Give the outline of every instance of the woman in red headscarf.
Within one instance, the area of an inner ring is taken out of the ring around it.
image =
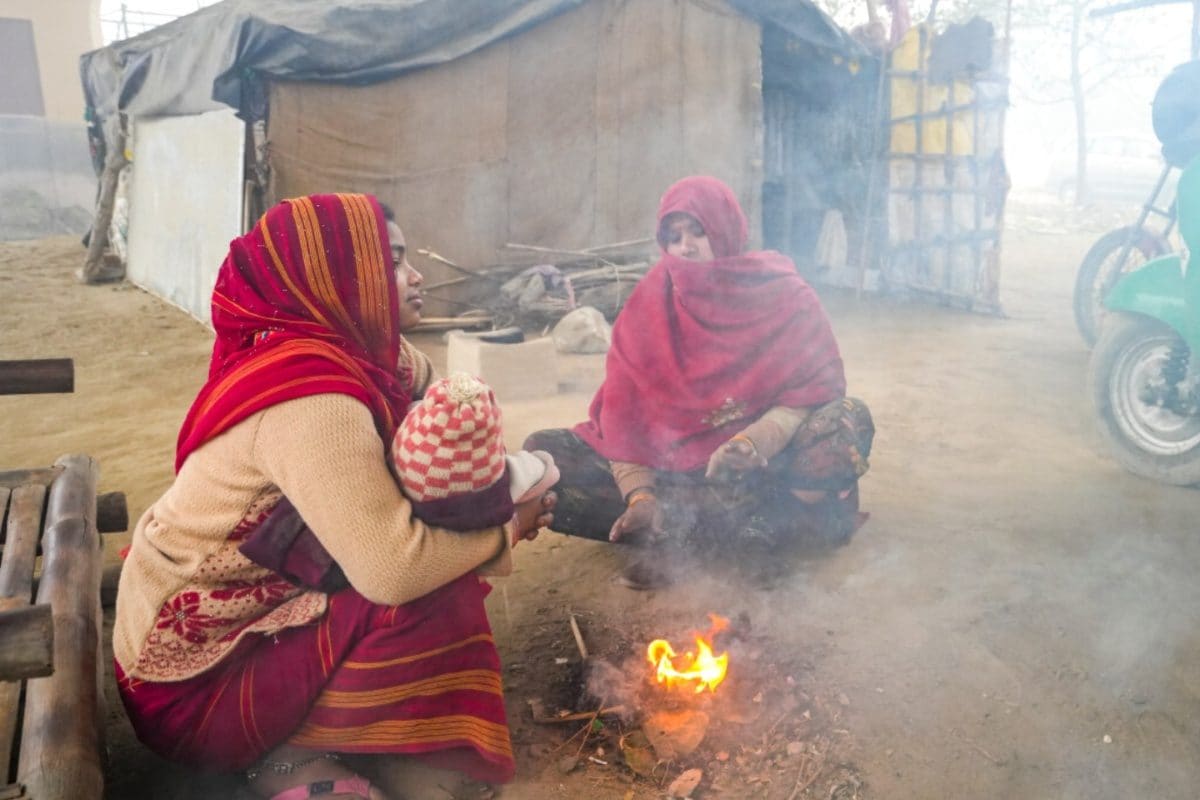
[[[526,448],[550,451],[561,471],[555,529],[565,533],[615,541],[646,539],[693,545],[717,544],[774,555],[786,539],[807,529],[830,541],[843,542],[862,521],[857,511],[857,480],[866,470],[873,429],[866,406],[846,398],[843,365],[830,325],[817,296],[787,257],[775,252],[746,252],[747,221],[731,189],[712,177],[690,177],[671,186],[661,200],[656,237],[665,254],[633,291],[615,324],[603,383],[592,401],[588,420],[571,430],[540,431],[527,439]],[[665,578],[644,559],[624,574],[626,584],[638,588]]]
[[[550,522],[552,493],[517,507],[516,523],[463,534],[429,526],[416,519],[384,460],[386,448],[411,399],[421,394],[431,379],[430,362],[399,335],[421,319],[421,276],[407,262],[403,235],[378,202],[366,195],[320,195],[289,200],[269,210],[251,232],[233,242],[218,275],[212,303],[216,339],[208,377],[179,434],[175,482],[138,522],[120,581],[113,644],[120,693],[139,739],[167,759],[212,770],[247,770],[254,792],[283,800],[319,795],[377,800],[385,796],[339,760],[342,755],[409,755],[492,782],[512,778],[514,764],[501,694],[499,662],[482,602],[488,588],[477,575],[507,571],[512,544]],[[304,579],[246,545],[274,537],[289,517],[306,530],[317,553],[331,561],[338,580]]]

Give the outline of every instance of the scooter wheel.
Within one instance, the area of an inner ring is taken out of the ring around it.
[[[1107,317],[1101,336],[1093,350],[1089,366],[1088,384],[1101,432],[1119,463],[1133,473],[1156,481],[1177,485],[1200,484],[1200,415],[1184,415],[1144,400],[1145,388],[1159,380],[1172,348],[1182,346],[1182,340],[1172,328],[1156,320],[1136,314],[1113,312]]]
[[[1077,328],[1089,346],[1094,345],[1100,333],[1103,320],[1109,313],[1103,305],[1104,298],[1122,275],[1132,272],[1152,259],[1165,254],[1168,250],[1168,243],[1157,235],[1130,225],[1109,232],[1096,241],[1081,261],[1076,279],[1073,297],[1074,312]],[[1123,264],[1120,258],[1127,241],[1132,244]]]

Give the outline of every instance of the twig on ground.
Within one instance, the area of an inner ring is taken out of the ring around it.
[[[590,656],[577,621],[575,614],[569,612],[569,623],[582,660],[586,662]]]
[[[794,800],[815,782],[822,773],[828,751],[828,747],[824,750],[817,750],[812,760],[806,754],[802,759],[795,786],[787,800]],[[812,770],[810,775],[804,775],[810,766]]]
[[[622,705],[612,706],[592,712],[580,712],[558,716],[534,715],[533,722],[541,724],[556,724],[577,721],[586,719],[590,721],[599,716],[608,716],[625,714],[626,708]]]
[[[996,766],[1004,766],[1007,762],[994,756],[976,742],[967,736],[959,728],[955,728],[950,731],[954,736],[975,750]]]

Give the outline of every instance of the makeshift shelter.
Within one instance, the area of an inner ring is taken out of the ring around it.
[[[81,71],[99,142],[133,155],[128,188],[128,275],[203,320],[212,279],[228,241],[276,199],[310,192],[357,191],[372,192],[395,207],[412,250],[429,249],[471,269],[517,259],[509,243],[577,251],[650,237],[658,198],[667,184],[690,173],[712,174],[730,183],[746,205],[755,243],[785,250],[817,278],[816,244],[829,208],[839,208],[852,225],[871,232],[870,173],[887,140],[880,133],[879,62],[807,0],[415,0],[387,3],[360,0],[227,0],[153,31],[84,56]],[[457,274],[440,262],[417,260],[429,283],[441,283]]]

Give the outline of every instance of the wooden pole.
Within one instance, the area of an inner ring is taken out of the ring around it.
[[[102,572],[101,589],[101,603],[103,608],[111,608],[115,606],[123,564],[123,561],[105,565]]]
[[[30,796],[42,800],[101,800],[103,793],[103,712],[100,597],[101,549],[95,522],[98,466],[89,456],[78,455],[61,457],[56,463],[66,469],[50,488],[43,535],[43,568],[36,601],[52,605],[54,624],[54,675],[28,680],[17,777]]]
[[[129,519],[126,495],[122,492],[108,492],[97,497],[97,526],[100,533],[118,533],[129,530]],[[0,519],[2,519],[8,491],[15,487],[30,485],[49,486],[63,470],[56,468],[29,469],[0,472]],[[0,546],[5,542],[4,529],[0,529]]]
[[[0,361],[0,395],[58,393],[70,393],[74,391],[74,371],[72,359],[42,359],[6,360]]]
[[[107,152],[101,177],[99,197],[90,237],[85,263],[77,275],[80,281],[86,283],[96,283],[118,277],[106,274],[104,267],[104,255],[108,244],[109,232],[116,196],[119,175],[127,162],[124,155],[126,136],[119,115],[110,120],[111,135],[105,137],[107,141]]]
[[[32,594],[32,583],[46,488],[42,484],[18,486],[12,489],[5,528],[5,543],[0,559],[0,601],[10,608],[29,605]],[[1,682],[0,687],[0,761],[4,766],[4,772],[0,774],[0,782],[8,779],[7,769],[15,740],[21,689],[20,682]]]
[[[0,599],[0,681],[15,681],[50,675],[53,671],[53,630],[51,610],[49,605],[28,606],[24,601],[14,598],[9,600]],[[10,608],[5,609],[5,604],[12,604]]]
[[[9,489],[28,484],[36,484],[44,487],[49,485],[62,471],[52,467],[50,468],[9,470],[0,472],[0,487]]]
[[[98,496],[96,518],[98,532],[102,534],[123,532],[129,529],[129,517],[126,497],[123,492],[109,492]]]

